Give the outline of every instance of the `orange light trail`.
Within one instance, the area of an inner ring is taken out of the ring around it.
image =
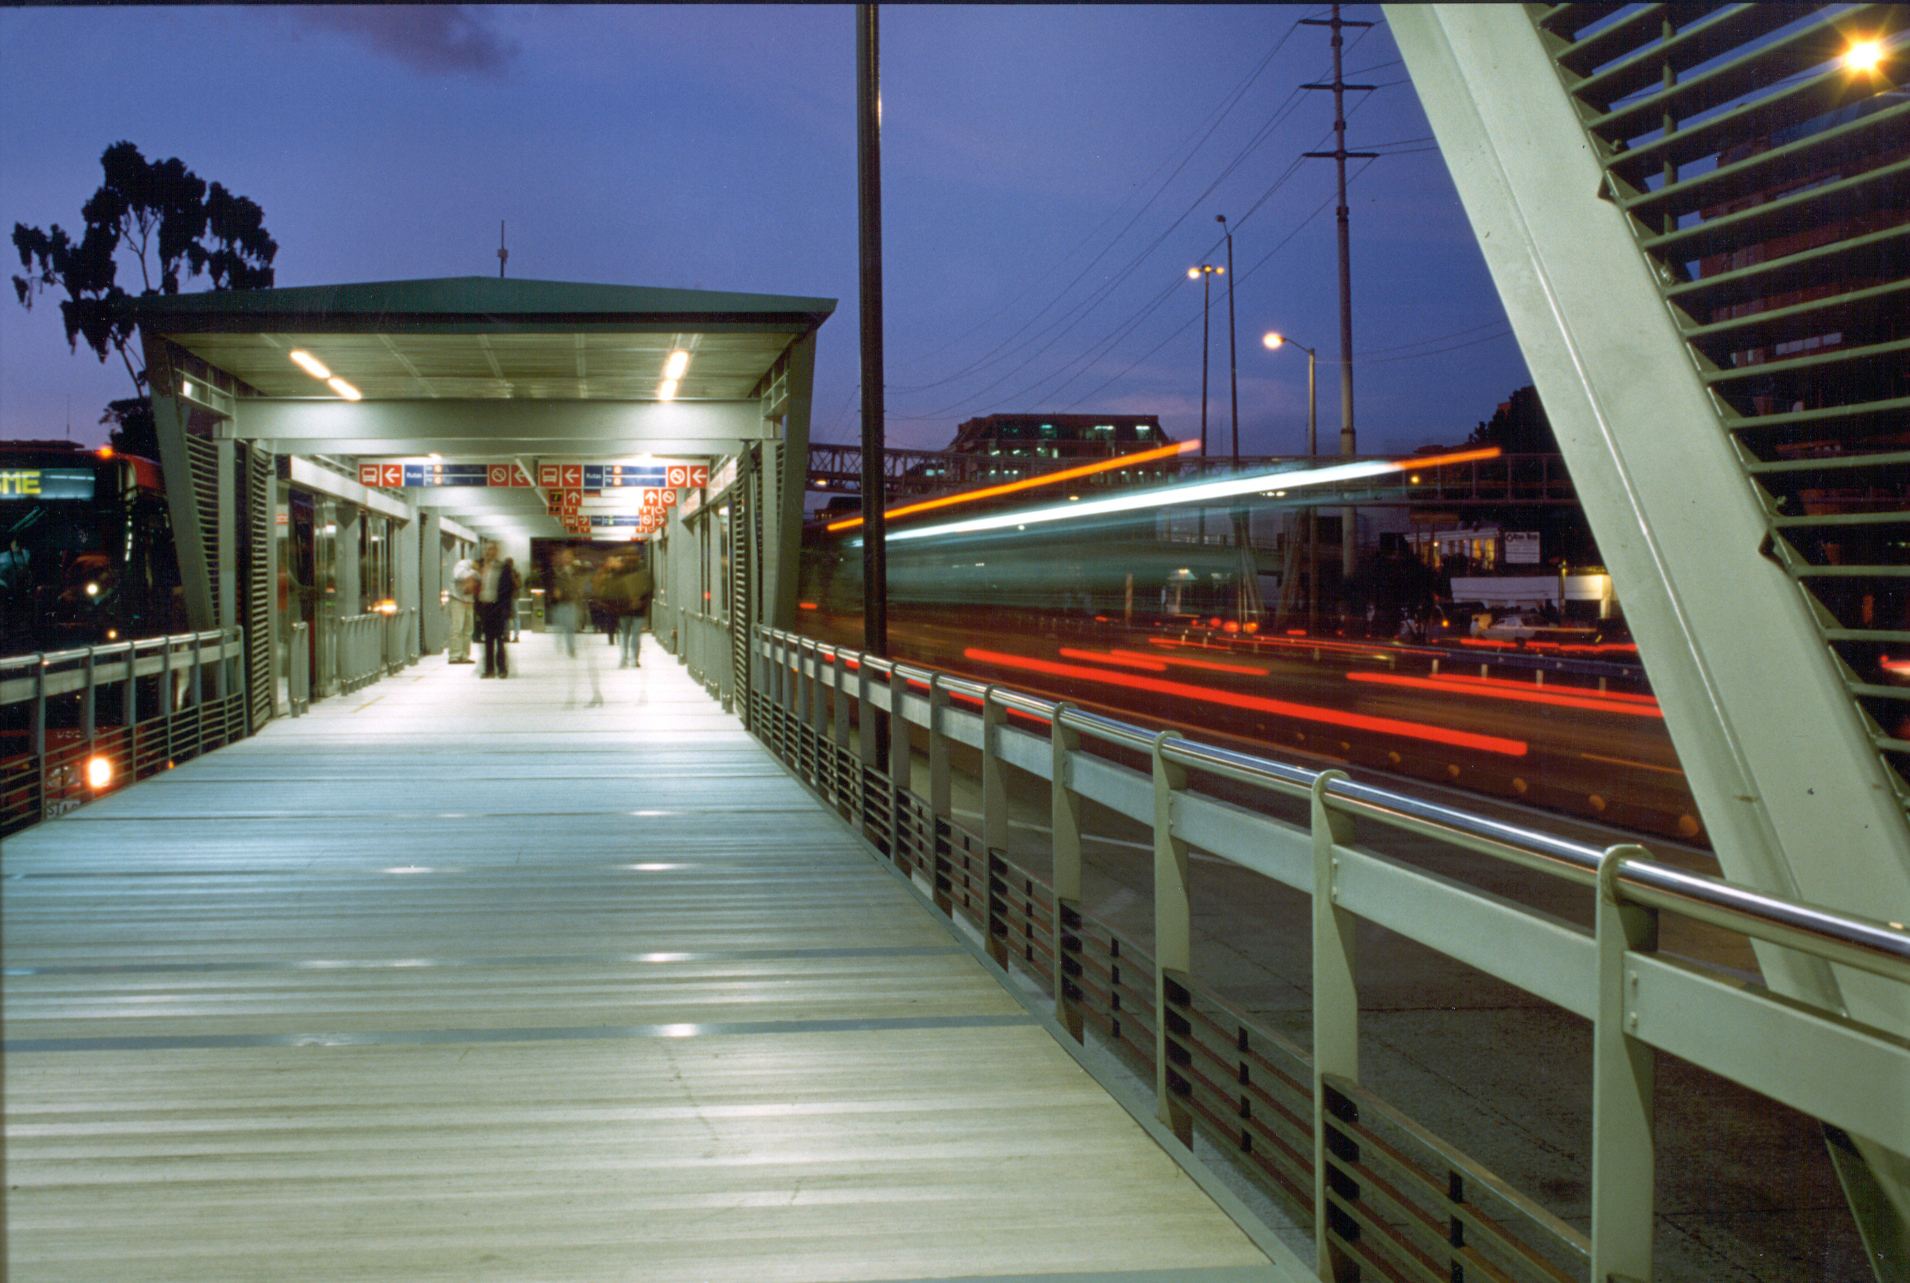
[[[1188,440],[1147,451],[1137,452],[1034,477],[884,510],[885,519],[892,518],[1030,489],[1174,456],[1198,448],[1198,441]],[[825,530],[832,532],[855,528],[863,523],[864,517],[859,516],[828,524]]]
[[[1663,713],[1654,704],[1649,706],[1615,700],[1590,694],[1572,695],[1509,684],[1509,688],[1437,679],[1375,673],[1347,673],[1351,681],[1497,698],[1512,701],[1661,718]]]
[[[1400,470],[1434,467],[1497,458],[1502,452],[1500,447],[1485,447],[1467,451],[1461,451],[1443,455],[1418,457],[1396,460],[1394,465]]]
[[[1216,704],[1392,736],[1415,739],[1523,758],[1529,750],[1526,742],[1389,718],[1383,718],[1206,688],[1180,682],[1055,662],[969,647],[963,652],[964,658],[977,662],[1163,694],[1200,703]]]

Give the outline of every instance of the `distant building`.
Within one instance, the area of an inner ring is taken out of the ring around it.
[[[994,414],[962,422],[947,452],[952,454],[987,455],[1032,459],[1096,459],[1138,452],[1174,443],[1174,438],[1164,432],[1156,415],[1033,414]]]

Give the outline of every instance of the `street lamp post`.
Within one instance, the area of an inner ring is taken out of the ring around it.
[[[1316,420],[1316,351],[1277,332],[1269,332],[1263,338],[1263,346],[1272,351],[1288,344],[1306,353],[1308,360],[1307,427],[1307,448],[1310,464],[1317,461]],[[1317,576],[1317,550],[1315,544],[1315,530],[1314,509],[1309,505],[1304,511],[1306,568],[1303,576],[1307,591],[1308,630],[1313,628],[1317,594],[1314,590]]]
[[[1210,280],[1212,275],[1224,273],[1226,269],[1217,265],[1204,264],[1188,269],[1188,279],[1201,279],[1203,286],[1203,337],[1201,415],[1200,434],[1202,459],[1206,458],[1208,441],[1207,422]]]

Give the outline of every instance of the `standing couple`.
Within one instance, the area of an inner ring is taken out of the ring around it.
[[[482,678],[507,678],[509,674],[508,654],[505,648],[514,615],[519,582],[512,558],[501,558],[495,542],[485,542],[479,560],[459,559],[452,571],[452,630],[450,663],[469,662],[468,622],[474,615],[477,635],[483,650]]]

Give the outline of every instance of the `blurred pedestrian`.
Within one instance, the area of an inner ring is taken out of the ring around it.
[[[510,643],[518,643],[520,635],[519,603],[522,584],[514,565],[514,558],[507,557],[504,562],[505,569],[513,586],[509,599],[508,622]]]
[[[652,590],[652,578],[639,552],[634,550],[615,563],[616,569],[607,586],[607,598],[617,613],[618,637],[621,649],[620,667],[639,667],[640,638],[644,627]]]
[[[480,676],[484,678],[509,678],[508,653],[506,649],[511,605],[516,593],[515,571],[501,558],[496,543],[486,543],[479,568],[477,602],[477,614],[483,649],[484,663]]]
[[[474,620],[474,598],[477,574],[476,564],[467,556],[460,556],[453,566],[446,607],[449,621],[449,635],[447,643],[448,664],[474,663],[470,655]]]
[[[578,654],[576,636],[589,588],[589,574],[572,549],[567,546],[558,548],[555,556],[547,600],[551,602],[551,617],[558,630],[561,648],[566,656],[574,661]],[[586,645],[587,663],[592,693],[591,706],[603,703],[598,681],[596,653]],[[576,671],[574,662],[568,669],[566,707],[574,706],[576,693]]]

